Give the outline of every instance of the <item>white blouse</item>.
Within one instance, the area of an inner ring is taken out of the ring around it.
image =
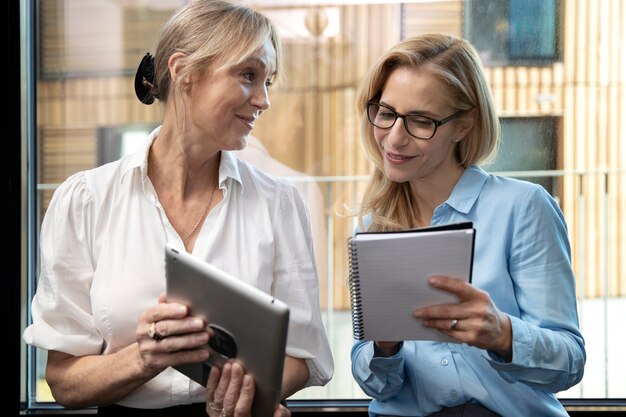
[[[23,337],[26,343],[47,350],[56,350],[77,356],[113,353],[135,342],[135,328],[140,313],[156,303],[160,293],[165,291],[164,248],[166,242],[171,242],[184,250],[183,242],[168,220],[147,174],[148,151],[158,132],[158,127],[137,152],[114,162],[72,175],[55,192],[42,223],[40,238],[41,264],[39,281],[31,310],[33,323],[25,330]],[[286,353],[294,357],[305,359],[311,373],[307,386],[326,384],[333,375],[334,367],[332,355],[320,313],[319,290],[308,210],[299,191],[288,181],[269,176],[226,151],[222,151],[218,180],[225,197],[208,215],[198,235],[193,254],[285,302],[291,309]],[[204,388],[172,368],[168,368],[118,403],[130,407],[157,408],[204,401]]]

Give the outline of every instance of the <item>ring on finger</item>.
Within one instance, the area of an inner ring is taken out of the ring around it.
[[[214,401],[209,402],[209,408],[215,411],[223,411],[223,404],[220,402]]]
[[[450,330],[455,330],[457,326],[458,322],[458,320],[456,319],[452,319],[450,325]]]
[[[153,339],[157,341],[158,341],[164,338],[162,336],[157,332],[156,327],[156,322],[152,322],[149,327],[148,332],[148,336]]]
[[[227,413],[225,409],[223,409],[222,412],[221,417],[233,417],[233,415],[228,413]]]

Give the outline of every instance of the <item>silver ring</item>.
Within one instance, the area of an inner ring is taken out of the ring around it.
[[[223,405],[221,402],[217,402],[211,401],[210,403],[209,401],[209,406],[212,410],[217,411],[223,411]]]
[[[233,415],[232,414],[228,414],[224,408],[222,411],[221,417],[233,417]]]
[[[156,322],[152,322],[149,327],[148,332],[148,336],[153,339],[157,341],[158,341],[164,338],[156,331]]]
[[[456,319],[452,319],[451,322],[450,326],[450,330],[455,330],[457,326],[458,322],[458,320]]]

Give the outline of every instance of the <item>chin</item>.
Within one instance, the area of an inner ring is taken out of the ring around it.
[[[391,181],[398,183],[403,183],[408,181],[412,179],[413,175],[408,174],[410,173],[400,171],[389,167],[385,167],[384,175]]]
[[[386,171],[385,172],[385,176],[391,181],[398,183],[403,183],[408,181],[412,178],[410,176],[402,174]]]
[[[238,151],[244,149],[247,145],[247,135],[243,137],[242,137],[236,142],[234,141],[228,144],[228,146],[226,146],[222,149],[229,151]]]

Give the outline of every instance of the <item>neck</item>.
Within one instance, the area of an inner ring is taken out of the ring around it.
[[[148,159],[148,175],[157,190],[165,190],[179,194],[179,198],[184,199],[197,192],[202,193],[214,189],[218,181],[218,174],[221,155],[219,151],[209,155],[195,154],[190,154],[186,152],[177,139],[159,134],[150,148]],[[198,155],[202,155],[201,159]]]
[[[452,191],[463,174],[464,170],[461,166],[456,166],[454,169],[446,171],[446,175],[435,176],[427,178],[418,179],[411,181],[411,187],[415,205],[417,206],[416,220],[420,226],[424,226],[429,225],[435,209],[449,198]]]

